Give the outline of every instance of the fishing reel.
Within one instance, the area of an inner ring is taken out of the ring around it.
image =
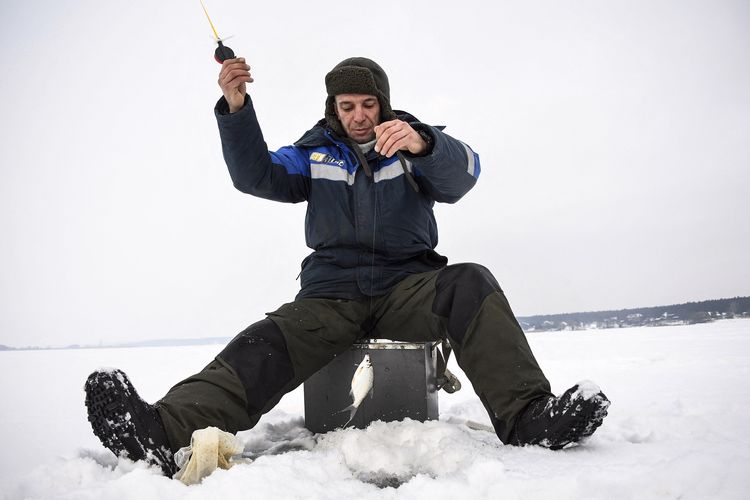
[[[236,57],[233,51],[230,47],[224,45],[222,39],[217,39],[217,43],[218,45],[214,53],[214,58],[220,65],[227,59],[232,59]]]

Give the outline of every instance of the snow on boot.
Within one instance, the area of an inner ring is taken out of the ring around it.
[[[556,451],[571,443],[575,443],[593,434],[600,425],[606,415],[610,402],[595,383],[584,381],[577,384],[558,397],[550,396],[537,399],[530,403],[518,418],[511,435],[510,444],[517,445],[539,445]]]
[[[99,370],[92,373],[87,379],[84,389],[86,394],[85,401],[88,412],[88,419],[95,435],[99,438],[103,445],[117,455],[123,455],[134,461],[143,460],[162,469],[163,473],[170,477],[175,473],[175,466],[171,449],[160,417],[155,407],[142,400],[124,372],[117,370]]]

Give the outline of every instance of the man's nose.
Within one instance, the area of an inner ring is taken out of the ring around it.
[[[358,108],[355,108],[354,119],[356,122],[360,122],[364,121],[365,117],[364,109],[360,107],[356,107]]]

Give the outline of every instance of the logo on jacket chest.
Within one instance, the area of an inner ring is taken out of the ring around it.
[[[332,164],[343,167],[345,163],[344,160],[339,160],[329,154],[318,152],[312,152],[309,157],[311,162],[319,163]]]

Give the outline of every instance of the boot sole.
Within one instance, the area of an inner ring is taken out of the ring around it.
[[[88,413],[88,418],[94,433],[106,448],[118,456],[124,456],[134,461],[143,460],[159,466],[166,475],[171,476],[174,472],[171,467],[171,452],[157,447],[150,438],[139,433],[138,429],[148,429],[147,423],[139,421],[134,405],[148,405],[139,396],[125,374],[121,370],[93,372],[88,378],[85,385],[85,403]]]

